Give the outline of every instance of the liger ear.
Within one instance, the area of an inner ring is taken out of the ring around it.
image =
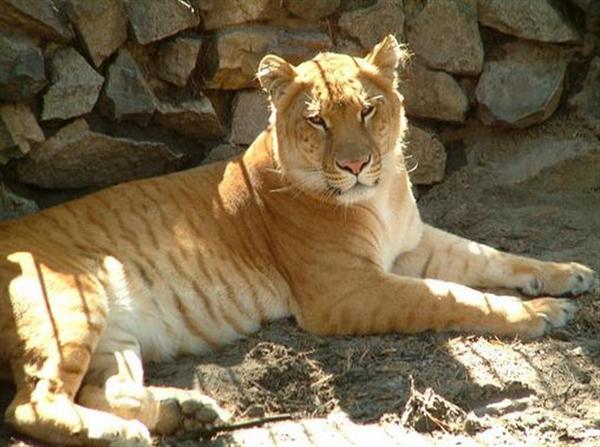
[[[257,77],[263,89],[269,94],[271,101],[275,103],[284,93],[295,77],[296,73],[294,67],[282,58],[275,55],[267,55],[260,61]]]
[[[397,75],[396,72],[399,65],[403,65],[409,60],[409,53],[405,46],[401,46],[393,35],[389,33],[382,41],[377,44],[365,58],[369,62],[377,68],[382,76],[388,78],[391,82],[396,83],[397,79]]]

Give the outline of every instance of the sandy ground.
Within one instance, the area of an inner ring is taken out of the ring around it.
[[[580,310],[570,326],[534,342],[455,334],[435,334],[321,338],[302,332],[292,320],[274,323],[244,341],[213,354],[147,367],[148,383],[199,388],[214,397],[239,420],[276,415],[289,414],[293,420],[271,424],[264,428],[239,430],[201,441],[155,440],[158,445],[188,446],[329,445],[546,446],[600,446],[600,294],[596,292],[577,298]],[[559,118],[533,130],[508,133],[494,130],[443,134],[449,150],[449,173],[443,183],[420,191],[419,203],[425,220],[449,231],[510,251],[546,259],[583,262],[600,271],[600,141],[597,131],[570,118]],[[37,446],[0,426],[0,445]],[[0,410],[7,405],[12,390],[9,384],[0,382]]]

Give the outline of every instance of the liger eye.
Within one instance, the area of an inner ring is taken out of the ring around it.
[[[361,118],[362,116],[363,120],[369,118],[374,113],[375,109],[375,107],[371,105],[364,105],[361,111]]]
[[[313,116],[308,116],[307,119],[309,122],[315,126],[322,127],[323,129],[327,128],[326,124],[323,118],[319,115],[311,115]]]

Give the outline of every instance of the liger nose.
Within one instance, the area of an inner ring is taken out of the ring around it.
[[[371,155],[365,155],[359,159],[351,160],[336,160],[337,166],[344,170],[346,170],[354,174],[354,175],[358,175],[366,166],[371,160]]]

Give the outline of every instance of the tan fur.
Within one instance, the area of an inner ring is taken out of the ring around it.
[[[185,417],[197,425],[217,422],[226,417],[213,401],[197,392],[143,386],[142,352],[145,360],[169,360],[181,354],[198,353],[256,331],[262,322],[292,314],[302,327],[317,334],[365,334],[449,330],[535,337],[566,323],[574,308],[571,300],[544,298],[527,301],[481,293],[466,286],[519,288],[532,295],[582,293],[595,285],[594,272],[579,264],[556,264],[505,254],[422,224],[412,194],[401,150],[405,124],[401,97],[395,89],[395,70],[402,53],[393,37],[388,37],[364,59],[327,53],[295,67],[275,56],[267,56],[260,65],[259,79],[273,100],[271,125],[240,158],[161,177],[128,183],[13,221],[0,224],[0,365],[10,365],[18,392],[6,413],[6,420],[18,430],[48,442],[87,445],[148,445],[150,432],[171,433],[180,428]],[[338,165],[339,160],[369,157],[369,163],[357,177]],[[195,406],[203,411],[187,414],[181,410]],[[366,119],[368,106],[376,107]],[[312,122],[324,121],[326,128]]]

